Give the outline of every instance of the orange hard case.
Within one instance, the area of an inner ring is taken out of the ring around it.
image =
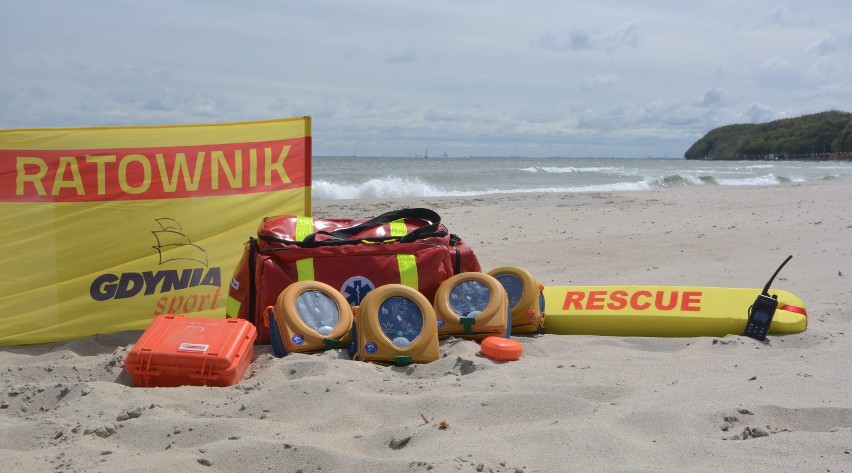
[[[238,383],[243,377],[253,357],[253,343],[256,338],[256,328],[250,323],[242,319],[191,318],[180,315],[167,314],[156,317],[141,336],[124,360],[124,368],[131,375],[134,387],[173,387],[186,385],[199,386],[230,386]]]

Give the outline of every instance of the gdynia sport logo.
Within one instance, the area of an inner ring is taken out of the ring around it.
[[[158,266],[191,262],[199,266],[185,269],[161,269],[154,271],[132,272],[124,272],[120,274],[106,273],[97,276],[92,282],[90,288],[90,297],[96,301],[119,300],[158,294],[153,315],[197,312],[216,309],[221,295],[221,267],[209,267],[207,253],[203,248],[193,243],[176,220],[169,218],[156,218],[159,229],[151,231],[157,243],[153,247],[159,256]],[[216,287],[203,294],[171,294],[180,291],[201,286]]]

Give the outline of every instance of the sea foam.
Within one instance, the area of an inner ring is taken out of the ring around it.
[[[451,191],[426,183],[419,179],[414,179],[394,177],[385,177],[368,180],[362,183],[343,183],[320,180],[314,182],[312,186],[312,193],[315,198],[328,200],[345,199],[390,198],[451,196],[475,195],[475,192]]]

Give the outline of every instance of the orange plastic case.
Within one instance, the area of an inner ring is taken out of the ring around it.
[[[518,360],[522,353],[522,344],[515,340],[495,336],[491,336],[484,339],[481,343],[481,351],[483,355],[496,361],[511,361]]]
[[[255,327],[244,319],[191,318],[180,315],[158,315],[151,323],[125,358],[124,368],[131,375],[134,387],[173,387],[186,385],[199,386],[230,386],[238,383],[243,377],[253,357],[253,344],[257,336]]]

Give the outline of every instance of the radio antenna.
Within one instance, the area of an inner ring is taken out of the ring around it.
[[[775,278],[781,270],[793,256],[789,255],[778,268],[766,284],[763,289],[762,295],[768,295],[768,291]]]

